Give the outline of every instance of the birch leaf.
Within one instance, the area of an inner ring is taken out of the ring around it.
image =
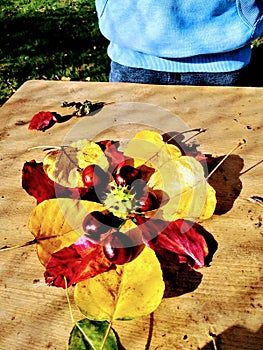
[[[171,160],[167,162],[153,174],[148,183],[148,186],[163,190],[168,194],[169,200],[166,205],[162,207],[162,215],[165,220],[173,221],[179,219],[186,219],[195,221],[197,219],[204,220],[210,218],[214,212],[216,204],[216,197],[215,190],[209,185],[204,176],[204,173],[202,165],[192,157],[186,156],[182,156],[175,161]]]
[[[107,331],[108,326],[108,322],[92,321],[88,319],[83,319],[74,326],[70,335],[69,342],[68,350],[100,350],[103,343],[103,340]],[[117,341],[114,333],[111,329],[110,331],[103,349],[106,350],[116,350],[118,349],[117,345]]]
[[[76,284],[74,296],[76,304],[84,315],[90,319],[101,321],[105,320],[110,321],[118,319],[122,320],[135,318],[146,315],[154,311],[158,306],[162,299],[164,291],[164,284],[160,264],[154,253],[150,248],[146,247],[140,255],[136,259],[129,263],[124,265],[117,265],[116,270],[111,270],[95,277]]]
[[[40,260],[43,265],[46,265],[49,260],[51,255],[65,247],[72,245],[76,241],[84,234],[82,223],[86,215],[92,211],[97,210],[101,211],[105,208],[100,204],[93,202],[68,199],[63,198],[61,199],[51,199],[40,203],[32,212],[29,222],[29,229],[38,241],[37,248],[38,255]]]
[[[50,179],[61,185],[68,187],[80,187],[79,184],[81,180],[81,175],[78,169],[77,153],[77,149],[70,147],[66,147],[59,150],[55,150],[48,152],[43,161],[43,166],[44,170]]]

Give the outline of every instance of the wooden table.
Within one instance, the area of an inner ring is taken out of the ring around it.
[[[202,224],[214,237],[219,244],[210,267],[194,273],[189,281],[189,274],[177,273],[177,297],[165,298],[153,315],[127,322],[115,322],[114,327],[118,332],[123,347],[127,350],[215,349],[226,350],[259,350],[263,348],[263,243],[262,206],[249,202],[247,198],[253,196],[263,197],[262,174],[263,143],[262,139],[263,121],[263,89],[259,88],[159,86],[132,84],[38,81],[27,81],[0,110],[0,186],[1,190],[0,247],[16,245],[31,240],[32,236],[27,227],[29,217],[36,201],[21,188],[21,170],[24,162],[33,159],[43,161],[43,151],[36,150],[29,152],[27,148],[39,145],[59,145],[75,137],[98,138],[102,135],[110,135],[117,139],[124,136],[131,136],[138,128],[147,126],[166,131],[171,131],[196,128],[207,128],[206,132],[197,137],[201,150],[216,156],[224,155],[235,146],[240,139],[246,139],[247,143],[235,152],[236,157],[243,162],[238,170],[241,174],[242,190],[231,209],[222,215],[216,215]],[[0,350],[66,349],[68,337],[72,327],[64,290],[45,285],[43,275],[44,270],[38,260],[34,245],[18,249],[0,252],[0,288],[1,310]],[[95,114],[82,120],[74,118],[65,123],[57,124],[45,132],[32,133],[28,131],[28,124],[34,114],[40,111],[55,111],[62,114],[66,111],[60,107],[62,101],[83,101],[87,99],[110,103]]]

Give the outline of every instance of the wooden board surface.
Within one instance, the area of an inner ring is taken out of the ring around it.
[[[214,216],[202,224],[216,239],[218,247],[210,266],[199,271],[179,270],[172,275],[169,288],[170,298],[165,298],[153,315],[127,322],[116,322],[114,326],[125,350],[211,349],[224,350],[259,350],[263,348],[263,214],[262,207],[247,200],[250,196],[263,196],[262,182],[263,164],[254,165],[263,160],[262,132],[263,128],[263,89],[259,88],[161,86],[130,84],[36,81],[29,81],[22,86],[0,110],[0,247],[16,245],[33,239],[27,227],[29,216],[36,203],[21,187],[21,170],[24,162],[33,159],[41,162],[44,154],[38,150],[29,152],[27,148],[39,145],[62,145],[77,137],[98,138],[108,135],[115,139],[131,137],[136,130],[150,127],[166,132],[206,127],[206,132],[197,137],[201,151],[218,156],[224,155],[236,145],[240,139],[246,139],[246,144],[237,150],[234,157],[229,158],[218,178],[214,178],[214,182],[224,189],[224,196],[230,199],[226,213]],[[0,299],[1,307],[0,350],[52,349],[63,350],[67,348],[67,342],[72,326],[64,290],[45,286],[43,275],[44,270],[37,258],[34,245],[16,250],[0,252]],[[54,126],[44,133],[30,133],[27,128],[32,116],[39,111],[66,112],[60,106],[62,101],[83,101],[87,99],[111,103],[95,114],[81,120],[76,118]],[[235,188],[241,185],[243,190],[235,199]],[[74,310],[75,318],[80,317],[78,311]]]

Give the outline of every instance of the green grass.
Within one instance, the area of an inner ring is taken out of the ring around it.
[[[106,52],[108,42],[99,32],[95,7],[95,1],[80,0],[1,0],[0,15],[1,34],[0,39],[0,106],[28,79],[43,79],[58,80],[65,79],[89,81],[108,81],[109,62]]]
[[[108,42],[101,34],[98,27],[98,21],[95,9],[95,0],[0,0],[0,106],[26,81],[32,79],[43,79],[56,80],[67,79],[83,81],[108,81],[109,61],[106,52]],[[252,63],[246,74],[253,82],[247,84],[254,86],[263,86],[260,73],[262,71],[263,37],[254,43]]]

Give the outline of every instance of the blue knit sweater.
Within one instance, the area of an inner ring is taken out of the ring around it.
[[[127,66],[170,72],[226,72],[240,69],[249,63],[251,55],[251,42],[263,32],[263,0],[96,0],[96,5],[101,33],[111,42],[108,48],[108,55],[114,61]]]

